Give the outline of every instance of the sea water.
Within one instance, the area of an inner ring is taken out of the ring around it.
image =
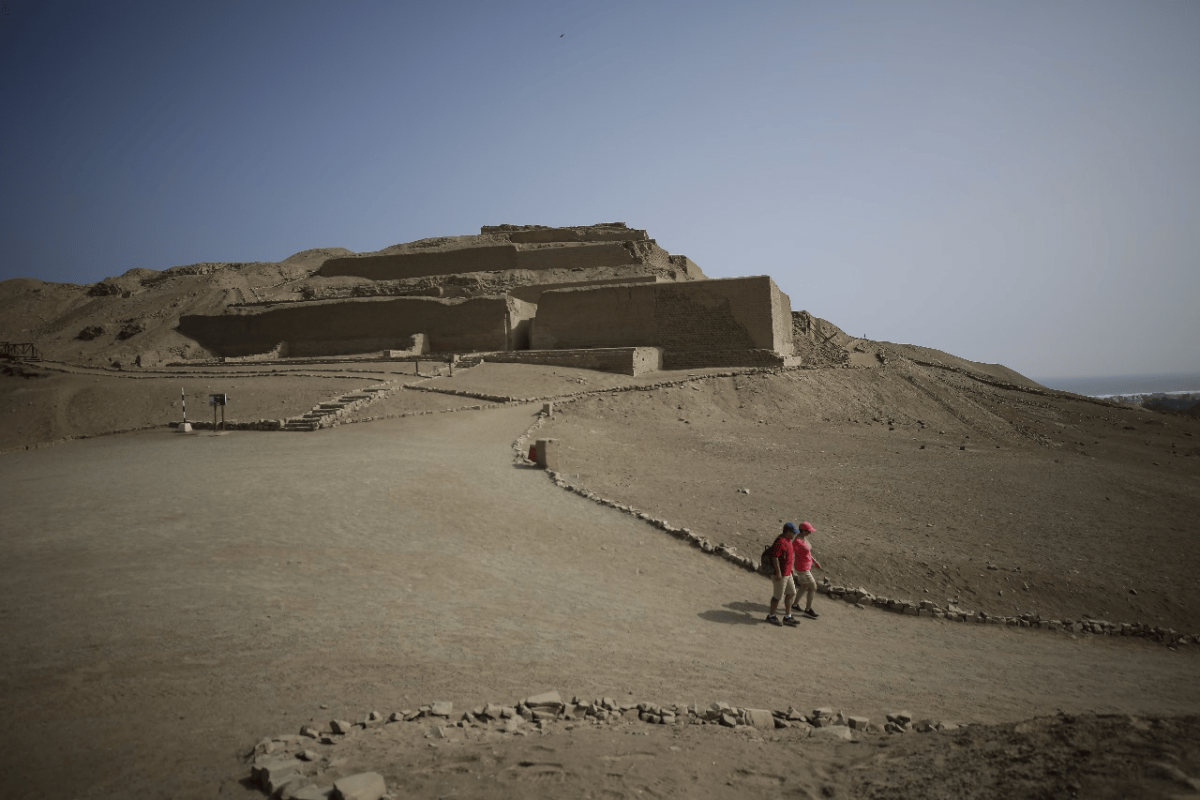
[[[1037,382],[1046,387],[1092,397],[1126,397],[1140,395],[1163,394],[1171,395],[1200,393],[1200,374],[1174,374],[1172,375],[1144,375],[1064,378],[1033,378]]]

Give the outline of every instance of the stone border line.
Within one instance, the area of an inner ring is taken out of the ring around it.
[[[0,451],[0,456],[12,453],[47,448],[82,440],[107,436],[146,431],[159,429],[165,426],[160,423],[138,427],[69,436],[43,442],[37,442],[32,444]],[[178,423],[168,423],[173,426]]]
[[[339,377],[338,373],[357,373],[386,375],[395,373],[391,370],[345,369],[312,370],[311,366],[304,364],[298,364],[294,366],[308,368],[310,372],[302,372],[283,369],[266,369],[251,364],[241,365],[231,365],[229,370],[213,370],[211,364],[198,364],[194,371],[184,372],[172,370],[149,368],[139,368],[135,371],[131,370],[120,370],[105,366],[90,367],[70,364],[69,362],[42,360],[37,367],[65,374],[87,375],[136,379],[159,379],[167,377],[183,378],[196,377],[299,377],[326,378]],[[239,367],[250,371],[234,371]]]
[[[871,607],[906,615],[942,619],[952,622],[966,622],[1099,635],[1140,637],[1162,644],[1172,649],[1200,643],[1200,634],[1180,633],[1174,629],[1140,623],[1119,623],[1085,617],[1074,619],[1058,619],[1044,618],[1035,613],[1007,616],[963,609],[954,604],[948,604],[946,608],[931,600],[914,601],[877,596],[862,587],[848,587],[833,583],[826,575],[816,587],[819,593],[851,604],[860,609]],[[594,502],[634,516],[650,525],[739,567],[758,574],[759,563],[753,558],[739,555],[735,548],[724,543],[714,544],[708,539],[630,506],[603,497],[581,486],[569,483],[564,473],[547,470],[547,476],[557,486]],[[533,463],[527,457],[530,438],[549,418],[544,409],[533,424],[513,442],[514,461],[525,466]],[[988,569],[998,569],[989,563]]]
[[[351,741],[366,730],[402,723],[433,723],[425,732],[425,739],[450,739],[452,729],[473,729],[498,735],[527,736],[533,731],[546,736],[559,725],[564,732],[583,726],[629,725],[637,723],[668,726],[713,725],[728,729],[759,730],[796,729],[798,738],[852,741],[883,734],[951,732],[973,725],[915,718],[908,710],[888,713],[883,724],[862,716],[849,716],[832,707],[819,707],[806,714],[792,706],[779,710],[736,707],[720,701],[707,706],[618,701],[609,696],[586,701],[575,696],[565,703],[557,690],[538,694],[509,705],[487,703],[457,713],[451,701],[437,701],[387,714],[373,710],[355,722],[333,719],[325,726],[303,725],[298,734],[262,738],[245,756],[251,771],[250,781],[269,796],[295,800],[378,800],[388,794],[384,779],[378,772],[363,772],[340,778],[335,771],[348,761],[333,748]]]

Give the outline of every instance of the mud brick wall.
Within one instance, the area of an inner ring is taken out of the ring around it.
[[[250,362],[275,360],[289,357],[288,347],[286,342],[280,342],[275,347],[270,350],[265,352],[242,356],[227,356],[222,359],[226,362]]]
[[[766,275],[756,277],[549,291],[542,295],[530,345],[536,349],[574,349],[594,347],[656,346],[668,351],[704,351],[769,350],[786,357],[792,353],[790,301]]]
[[[563,228],[553,228],[512,232],[509,237],[513,243],[593,242],[614,241],[644,241],[648,239],[646,230],[619,228],[585,228],[581,229]]]
[[[654,315],[654,284],[634,285],[626,284],[610,287],[553,290],[542,294],[532,329],[531,348],[538,350],[619,347],[658,346]]]
[[[508,290],[509,295],[531,303],[537,303],[544,292],[558,289],[625,284],[654,283],[660,280],[658,276],[652,275],[631,275],[627,277],[560,283],[532,284],[518,287]]]
[[[639,255],[634,247],[625,247],[624,242],[601,242],[588,244],[533,246],[519,248],[516,257],[517,268],[529,270],[562,269],[588,269],[609,266],[620,266],[640,263]]]
[[[682,255],[670,255],[668,260],[672,268],[682,273],[692,280],[705,280],[707,278],[697,265],[686,256]]]
[[[639,253],[622,242],[601,242],[542,246],[523,246],[504,244],[442,251],[401,253],[333,258],[326,261],[318,271],[324,277],[353,276],[376,280],[394,280],[485,271],[568,269],[619,266],[640,263]]]
[[[264,352],[285,341],[291,357],[331,355],[408,349],[415,334],[427,334],[430,352],[504,350],[510,346],[510,337],[519,337],[527,328],[532,305],[502,298],[480,298],[463,300],[411,297],[379,299],[370,298],[242,309],[238,313],[212,316],[190,315],[181,317],[178,331],[221,356],[241,356]],[[518,316],[512,320],[510,306]]]
[[[507,312],[506,318],[508,326],[505,350],[523,350],[529,348],[533,320],[537,311],[537,305],[514,297],[507,297],[505,301]]]
[[[760,349],[747,349],[743,350],[678,350],[664,352],[662,370],[677,370],[720,367],[755,367],[764,368],[781,367],[786,365],[786,359],[775,351]]]
[[[489,354],[485,357],[487,361],[565,366],[624,374],[634,376],[661,370],[663,366],[663,354],[661,348],[646,347],[642,348],[606,348],[575,350],[531,350]]]

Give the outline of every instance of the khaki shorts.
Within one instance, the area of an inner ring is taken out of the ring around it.
[[[796,596],[796,591],[792,576],[789,575],[781,579],[777,579],[772,575],[773,589],[773,593],[772,597],[775,601],[781,600],[786,596]]]
[[[800,593],[810,589],[814,591],[818,588],[815,580],[810,571],[805,571],[798,573],[794,573],[795,577],[795,583]]]

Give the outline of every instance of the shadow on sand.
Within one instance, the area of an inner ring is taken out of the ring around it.
[[[725,605],[720,609],[705,611],[698,614],[700,618],[708,621],[729,624],[767,624],[765,618],[769,609],[768,605],[764,603],[744,602],[734,602]]]

